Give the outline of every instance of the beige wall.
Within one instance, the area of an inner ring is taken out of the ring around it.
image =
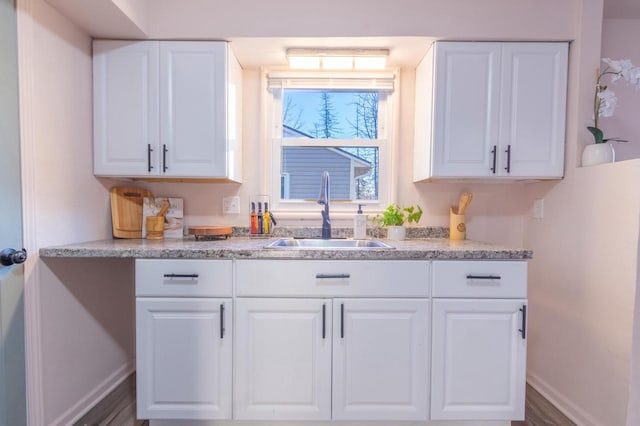
[[[528,377],[531,384],[547,396],[581,425],[625,425],[630,371],[632,326],[636,280],[639,198],[636,190],[629,190],[628,183],[640,180],[640,160],[626,162],[577,169],[574,175],[541,195],[545,200],[545,220],[529,220],[525,246],[534,250],[534,259],[530,262],[529,299],[530,312],[528,358]]]
[[[626,426],[634,426],[640,424],[640,291],[640,261],[636,261],[636,292],[634,314],[632,351],[631,362],[631,373],[628,410]],[[639,240],[637,253],[640,255],[640,240]]]
[[[295,0],[276,0],[268,2],[259,2],[252,0],[238,0],[222,2],[215,2],[208,0],[190,0],[186,8],[184,3],[171,0],[154,0],[149,10],[149,38],[217,38],[240,37],[283,37],[414,36],[432,36],[467,39],[516,39],[565,40],[570,39],[574,29],[573,21],[576,9],[580,4],[580,0],[569,0],[560,2],[553,0],[540,0],[533,2],[516,2],[504,0],[463,1],[423,0],[402,0],[398,2],[383,0],[326,0],[311,10],[308,3]]]
[[[602,125],[606,135],[617,136],[628,139],[629,143],[614,143],[616,154],[616,161],[621,161],[629,159],[640,158],[640,120],[638,120],[638,112],[640,108],[640,93],[634,88],[621,81],[610,86],[618,96],[618,106],[613,117],[602,119]],[[605,19],[603,23],[602,44],[602,57],[608,57],[614,59],[630,59],[636,66],[640,66],[640,47],[637,42],[640,37],[640,19]],[[638,297],[638,272],[636,272],[636,294],[633,344],[632,353],[631,379],[627,422],[628,426],[640,424],[640,297]],[[640,269],[640,260],[637,265]]]
[[[91,37],[73,25],[42,0],[18,1],[21,93],[21,119],[25,223],[25,240],[31,255],[26,273],[26,300],[28,336],[29,402],[30,425],[68,424],[133,369],[134,349],[132,266],[109,261],[53,261],[47,264],[37,257],[37,249],[41,247],[110,237],[109,203],[107,189],[92,176]]]
[[[636,280],[640,198],[635,184],[640,178],[640,160],[581,168],[577,167],[579,155],[589,135],[584,126],[591,121],[594,69],[598,68],[600,55],[600,27],[602,20],[602,2],[585,0],[583,4],[578,39],[572,44],[569,96],[569,121],[574,124],[568,128],[566,172],[564,180],[550,187],[538,186],[531,187],[531,195],[545,198],[545,218],[541,220],[527,219],[525,223],[525,246],[534,250],[534,260],[530,262],[529,283],[530,317],[528,363],[528,380],[581,425],[625,425],[629,390],[632,326]]]

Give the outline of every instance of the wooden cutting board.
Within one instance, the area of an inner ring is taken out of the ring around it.
[[[216,237],[228,236],[232,234],[232,227],[228,226],[190,226],[188,230],[189,235],[193,235],[197,238],[207,236],[218,236]]]
[[[110,191],[111,207],[113,231],[114,238],[142,238],[142,219],[143,201],[144,197],[152,197],[151,191],[145,189],[128,187],[113,187]]]

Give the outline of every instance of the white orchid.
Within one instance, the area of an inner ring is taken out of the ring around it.
[[[617,98],[614,92],[608,89],[605,89],[597,94],[600,103],[599,114],[600,117],[611,117],[614,113],[617,102]]]
[[[636,89],[640,89],[640,67],[635,67],[630,60],[626,59],[620,60],[613,60],[609,58],[603,58],[602,60],[607,66],[598,76],[595,90],[594,103],[594,112],[593,117],[595,126],[586,128],[593,134],[596,144],[611,141],[618,141],[625,142],[627,141],[619,138],[609,138],[605,139],[602,131],[598,126],[598,121],[599,117],[611,117],[614,113],[617,102],[617,98],[614,92],[601,82],[604,76],[610,76],[611,83],[615,83],[622,78],[629,84],[636,87]]]

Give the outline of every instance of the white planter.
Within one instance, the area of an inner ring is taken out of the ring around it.
[[[405,239],[406,233],[406,228],[403,226],[388,226],[387,229],[387,237],[389,240],[393,240],[400,241]]]
[[[608,143],[601,143],[599,144],[592,144],[586,145],[582,154],[582,167],[587,166],[606,163],[610,163],[615,161],[615,153],[614,149],[612,145]]]

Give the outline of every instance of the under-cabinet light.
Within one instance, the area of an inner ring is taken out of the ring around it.
[[[339,70],[349,70],[353,69],[362,70],[380,70],[385,69],[387,59],[390,51],[386,49],[304,49],[292,48],[287,50],[286,55],[289,63],[289,67],[293,69],[316,69]]]

